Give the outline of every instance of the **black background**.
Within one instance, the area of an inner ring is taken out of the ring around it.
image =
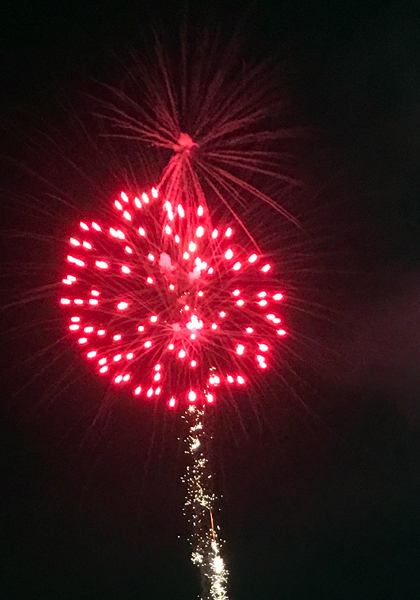
[[[254,426],[252,414],[245,414],[245,430],[220,419],[216,456],[223,526],[233,599],[289,599],[418,598],[420,591],[419,385],[420,381],[420,222],[418,169],[420,165],[420,14],[415,4],[376,2],[223,4],[199,2],[189,7],[164,0],[148,5],[134,2],[2,3],[0,100],[4,144],[1,177],[5,263],[23,264],[29,245],[21,244],[22,256],[11,256],[8,234],[16,225],[15,198],[30,182],[9,156],[38,168],[26,136],[35,128],[69,128],[62,96],[94,79],[115,83],[130,46],[136,50],[147,44],[153,29],[176,42],[180,23],[223,25],[227,33],[241,21],[247,54],[260,60],[273,56],[284,73],[297,118],[319,140],[302,154],[302,173],[313,185],[307,207],[319,202],[323,219],[327,219],[334,234],[314,241],[320,252],[319,273],[310,278],[311,290],[328,309],[308,310],[300,320],[306,340],[321,340],[322,345],[301,342],[298,376],[270,381],[272,398]],[[1,434],[2,469],[1,478],[2,559],[0,584],[1,598],[41,599],[194,598],[199,592],[199,580],[189,561],[185,524],[181,516],[183,458],[178,437],[183,431],[168,414],[152,414],[121,397],[117,406],[103,398],[105,389],[88,374],[65,390],[51,383],[65,363],[49,365],[50,353],[26,364],[20,359],[54,341],[54,326],[40,324],[30,343],[19,335],[20,312],[2,313],[3,348]],[[22,292],[22,280],[5,267],[2,291],[7,304],[12,289]],[[26,229],[36,229],[38,222],[28,207],[20,217]],[[30,306],[19,305],[24,323],[31,318]],[[326,231],[318,222],[314,236]]]

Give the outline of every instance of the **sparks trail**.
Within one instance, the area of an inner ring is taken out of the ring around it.
[[[110,376],[114,385],[128,387],[134,395],[152,399],[160,398],[173,409],[179,403],[214,402],[217,389],[224,387],[234,388],[246,385],[254,370],[264,371],[269,365],[273,346],[286,334],[277,311],[283,296],[272,276],[273,266],[227,223],[213,227],[207,205],[199,204],[193,212],[175,199],[164,199],[154,187],[150,193],[131,198],[123,192],[114,203],[115,218],[111,223],[87,220],[80,222],[78,233],[70,237],[60,303],[67,312],[67,325],[87,359],[92,362],[99,375]]]
[[[189,431],[186,440],[186,452],[189,462],[184,480],[186,487],[186,498],[184,511],[190,523],[192,531],[190,538],[192,549],[192,561],[199,569],[201,574],[203,591],[202,600],[229,600],[226,589],[228,574],[221,552],[222,543],[218,536],[214,515],[216,496],[213,491],[212,474],[209,465],[208,451],[209,437],[204,425],[205,409],[191,404],[184,415]]]
[[[174,189],[187,206],[194,203],[196,198],[211,197],[237,213],[238,208],[256,199],[270,206],[295,225],[300,226],[297,220],[281,203],[281,199],[302,189],[302,183],[296,175],[296,168],[286,144],[300,133],[297,128],[279,123],[279,114],[285,112],[285,102],[279,91],[275,75],[268,65],[246,66],[235,40],[225,47],[213,36],[203,32],[195,38],[185,36],[182,40],[182,55],[177,59],[175,53],[169,55],[158,43],[156,55],[144,61],[133,57],[134,67],[128,71],[126,81],[119,89],[107,88],[111,95],[109,101],[99,100],[101,106],[100,117],[111,125],[111,136],[139,141],[151,146],[176,152],[163,172],[158,188],[169,197]],[[264,192],[268,183],[276,182],[275,198]],[[246,225],[238,218],[245,230]]]

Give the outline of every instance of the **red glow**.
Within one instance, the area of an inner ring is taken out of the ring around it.
[[[74,252],[90,258],[86,262],[76,256],[67,255],[71,267],[86,267],[77,278],[70,273],[62,279],[66,296],[58,300],[63,306],[76,305],[81,316],[66,319],[66,326],[79,345],[88,345],[83,354],[86,359],[97,359],[99,373],[109,372],[110,381],[119,384],[132,381],[132,393],[138,396],[143,387],[148,398],[162,396],[162,400],[172,409],[177,403],[176,398],[191,401],[190,394],[195,394],[193,401],[212,403],[215,397],[206,388],[236,384],[245,385],[245,374],[251,369],[266,369],[275,340],[287,334],[284,329],[277,329],[281,320],[274,312],[274,304],[284,297],[277,289],[270,287],[271,276],[262,278],[273,266],[264,264],[256,253],[250,254],[241,245],[241,232],[234,232],[233,227],[222,225],[213,229],[205,200],[194,205],[186,195],[167,199],[154,188],[149,194],[130,197],[124,191],[113,204],[115,209],[101,227],[97,222],[79,225],[84,232],[92,231],[84,241],[80,232],[69,239]],[[239,362],[244,364],[239,372],[232,371]],[[233,248],[231,239],[234,233],[237,243]],[[147,328],[148,336],[140,337]]]

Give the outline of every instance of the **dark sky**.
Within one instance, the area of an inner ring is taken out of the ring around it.
[[[15,309],[0,312],[4,346],[1,363],[2,399],[0,440],[2,464],[0,484],[2,564],[0,570],[0,597],[7,599],[108,600],[196,598],[200,586],[185,541],[187,528],[181,516],[183,457],[178,439],[183,429],[170,416],[133,405],[126,397],[107,400],[104,386],[72,363],[69,371],[76,374],[67,387],[66,371],[69,354],[56,356],[52,347],[60,331],[47,301],[22,303],[30,250],[35,260],[45,256],[46,241],[65,221],[51,196],[47,214],[39,212],[36,196],[42,186],[39,177],[31,178],[27,169],[46,177],[46,161],[38,158],[33,141],[45,132],[62,132],[62,152],[73,156],[80,139],[69,135],[79,107],[74,90],[90,90],[94,79],[116,84],[131,48],[141,52],[156,29],[174,44],[180,23],[223,25],[225,35],[241,21],[248,56],[263,60],[274,56],[294,109],[293,119],[311,133],[299,148],[301,173],[312,189],[298,201],[297,213],[312,215],[308,232],[308,264],[314,267],[301,290],[302,313],[291,317],[302,336],[291,346],[298,356],[279,376],[268,379],[258,423],[248,408],[243,415],[244,426],[222,417],[217,422],[214,460],[221,500],[221,518],[231,574],[231,600],[364,599],[417,599],[420,595],[420,212],[420,10],[409,2],[263,2],[250,5],[196,2],[191,7],[167,0],[146,3],[121,2],[3,3],[1,20],[0,103],[2,134],[1,187],[5,265],[1,288],[4,303],[20,300]],[[11,241],[12,230],[39,231],[44,240]],[[77,199],[78,182],[63,180]],[[93,161],[92,178],[99,177],[101,167]],[[33,275],[28,272],[28,288],[34,287]]]

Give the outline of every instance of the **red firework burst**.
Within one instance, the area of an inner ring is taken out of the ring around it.
[[[142,395],[148,399],[163,399],[172,409],[179,403],[214,402],[217,388],[224,386],[244,386],[252,369],[264,370],[268,367],[272,348],[276,341],[286,334],[275,308],[284,296],[275,286],[271,276],[272,265],[250,246],[249,239],[240,240],[231,225],[223,223],[214,228],[205,202],[192,208],[161,197],[154,187],[149,193],[131,199],[124,191],[114,203],[118,224],[93,221],[79,223],[79,233],[68,240],[72,251],[67,255],[68,271],[62,281],[67,293],[59,301],[68,311],[68,328],[75,336],[87,359],[93,362],[98,373],[109,376],[115,386],[128,385],[136,397]]]

